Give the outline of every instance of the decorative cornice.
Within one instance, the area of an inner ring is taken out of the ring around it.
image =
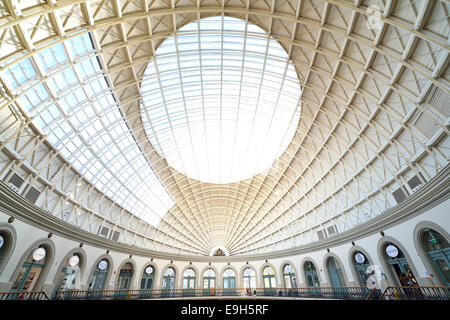
[[[252,261],[288,257],[333,247],[365,237],[399,224],[414,217],[447,200],[450,196],[449,190],[450,184],[450,168],[448,164],[443,170],[421,188],[402,202],[374,218],[352,229],[323,240],[314,242],[310,244],[284,250],[276,251],[270,253],[230,256],[209,256],[179,255],[155,251],[109,240],[79,228],[52,215],[28,201],[7,186],[4,182],[0,181],[0,209],[6,213],[30,225],[62,237],[103,249],[107,249],[122,253],[158,259],[185,261],[208,262]]]

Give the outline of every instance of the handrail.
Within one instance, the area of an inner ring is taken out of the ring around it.
[[[378,289],[365,287],[318,287],[286,288],[253,288],[250,290],[243,288],[228,288],[192,289],[143,289],[129,290],[125,289],[101,290],[57,290],[54,300],[131,300],[163,298],[198,297],[228,296],[281,297],[328,299],[363,300],[450,300],[450,286],[390,286],[385,289],[383,293]],[[7,292],[0,292],[0,300],[50,300],[44,291],[21,292],[13,291]]]
[[[47,295],[44,291],[34,291],[26,292],[14,291],[10,291],[8,292],[0,292],[0,300],[50,300]]]
[[[450,300],[450,286],[388,286],[385,290],[381,295],[379,299],[382,300]]]
[[[367,299],[374,290],[366,287],[304,287],[302,288],[252,288],[251,290],[243,288],[228,288],[188,289],[152,289],[122,290],[118,289],[110,290],[59,290],[55,296],[55,299],[62,300],[111,300],[169,298],[190,297],[234,296],[257,296],[266,297],[268,296],[310,298],[339,299],[362,300]]]

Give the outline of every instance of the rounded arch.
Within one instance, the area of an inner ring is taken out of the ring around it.
[[[241,287],[241,283],[242,281],[240,279],[239,273],[236,268],[232,265],[225,265],[220,271],[220,280],[221,278],[220,285],[222,289],[223,287],[223,275],[226,270],[229,269],[233,270],[233,271],[235,274],[236,288],[240,288]]]
[[[343,286],[347,286],[348,284],[348,278],[345,270],[345,266],[342,261],[337,254],[336,254],[332,252],[327,252],[323,258],[322,264],[325,275],[326,275],[327,283],[328,283],[330,287],[332,283],[328,270],[327,265],[329,258],[333,257],[337,262],[338,263],[342,273],[343,279]]]
[[[264,286],[264,281],[263,274],[264,270],[266,267],[270,267],[273,269],[275,278],[276,286],[278,289],[280,286],[279,275],[277,275],[277,270],[272,263],[266,262],[260,268],[260,274],[259,278],[262,289]]]
[[[15,228],[9,224],[0,224],[0,233],[5,237],[4,241],[5,239],[3,250],[2,257],[0,261],[0,274],[1,274],[15,249],[17,241],[17,234]]]
[[[365,249],[359,246],[355,245],[350,248],[348,255],[348,261],[350,268],[354,281],[357,286],[359,285],[357,272],[355,268],[355,262],[354,257],[357,252],[360,252],[364,254],[368,261],[367,261],[369,265],[373,265],[374,264],[372,259],[368,253]]]
[[[127,263],[129,263],[131,264],[133,268],[133,272],[131,277],[129,289],[133,289],[135,288],[135,284],[134,282],[136,278],[137,268],[136,262],[132,259],[130,258],[128,258],[124,260],[118,265],[117,271],[116,269],[114,279],[114,284],[115,288],[117,286],[120,275],[120,271],[123,266]]]
[[[203,285],[202,285],[204,277],[204,272],[205,274],[206,270],[210,269],[214,270],[215,274],[215,287],[218,288],[222,288],[222,282],[221,284],[222,279],[222,275],[218,272],[217,268],[211,265],[206,265],[208,266],[203,267],[199,278],[200,282],[200,284],[199,288],[203,288]]]
[[[414,245],[419,256],[425,266],[426,270],[432,271],[433,277],[428,277],[434,285],[445,286],[435,267],[430,261],[430,258],[427,256],[422,237],[423,237],[423,232],[427,229],[431,229],[439,233],[450,243],[450,236],[446,230],[437,224],[433,222],[429,221],[422,221],[417,224],[413,232],[413,237]]]
[[[310,261],[315,268],[318,276],[319,282],[323,282],[321,280],[321,274],[319,266],[314,259],[309,256],[303,258],[300,264],[300,270],[303,283],[306,286],[305,268],[305,264]]]
[[[380,238],[377,244],[377,251],[380,262],[390,285],[401,285],[397,277],[393,273],[392,269],[386,262],[386,258],[385,249],[388,243],[391,243],[398,247],[401,250],[407,261],[409,266],[415,277],[417,277],[418,273],[408,252],[405,247],[401,243],[401,242],[394,238],[390,236],[385,235]]]
[[[158,276],[158,269],[157,265],[153,262],[152,261],[144,264],[143,265],[139,271],[139,278],[138,286],[141,282],[146,268],[150,266],[153,268],[153,287],[151,288],[155,289],[157,285],[157,284],[156,280]],[[139,287],[140,289],[140,286]]]
[[[87,279],[88,289],[91,287],[92,279],[95,271],[98,265],[101,260],[106,260],[108,263],[108,273],[106,277],[104,290],[105,289],[106,290],[110,284],[111,275],[114,273],[112,272],[114,268],[113,260],[111,256],[107,254],[103,254],[96,259],[91,267],[91,269],[89,275]]]
[[[242,284],[242,288],[244,283],[243,281],[244,271],[248,268],[252,269],[255,273],[255,277],[256,287],[259,288],[261,287],[260,278],[259,280],[257,269],[253,265],[249,264],[244,264],[246,265],[242,266],[239,272],[239,274],[238,276]]]
[[[307,262],[311,262],[314,266],[317,272],[318,271],[319,273],[319,266],[314,259],[308,256],[303,258],[300,264],[300,268],[303,273],[304,271],[304,266],[306,263]]]
[[[297,270],[294,263],[292,261],[288,260],[285,260],[281,262],[279,271],[280,277],[280,284],[281,286],[286,288],[286,285],[284,277],[284,267],[288,264],[290,265],[295,275],[295,277],[297,280],[297,288],[298,286],[298,275]]]
[[[228,250],[225,246],[220,245],[213,247],[210,251],[210,256],[214,256],[217,250],[222,250],[222,251],[225,256],[229,256],[230,255]]]
[[[195,289],[201,288],[200,287],[201,281],[199,280],[203,277],[202,276],[199,272],[197,267],[193,265],[189,264],[190,265],[186,265],[182,270],[180,274],[179,280],[179,288],[183,289],[183,286],[184,272],[189,269],[193,269],[194,270],[196,279],[195,280]]]
[[[66,254],[60,262],[58,268],[58,269],[55,275],[53,283],[57,284],[59,278],[63,268],[71,257],[76,254],[79,258],[80,260],[78,266],[79,266],[80,274],[80,279],[83,279],[83,275],[87,264],[87,256],[85,250],[79,247],[75,248],[74,248],[68,252]],[[60,288],[55,288],[56,291]]]
[[[53,241],[48,238],[41,238],[32,243],[25,251],[19,261],[14,272],[9,280],[13,284],[19,275],[24,263],[29,257],[35,249],[42,246],[46,251],[46,258],[44,267],[40,273],[38,278],[34,284],[33,291],[42,291],[47,276],[50,269],[53,264],[54,259],[56,250]]]
[[[163,287],[162,283],[163,285],[164,275],[165,273],[168,268],[172,268],[175,272],[175,282],[174,280],[175,288],[173,289],[177,289],[180,287],[178,286],[177,285],[177,280],[180,276],[180,272],[178,268],[175,264],[171,263],[167,263],[161,270],[159,283],[162,289]]]

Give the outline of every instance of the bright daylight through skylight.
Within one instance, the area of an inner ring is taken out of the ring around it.
[[[292,139],[299,121],[301,91],[294,65],[289,61],[287,52],[263,30],[257,26],[235,18],[218,16],[204,19],[190,23],[179,29],[177,33],[163,42],[156,51],[156,56],[147,66],[141,88],[143,99],[141,110],[144,127],[150,141],[160,155],[165,158],[170,166],[192,178],[205,182],[218,183],[227,183],[241,181],[264,171],[284,152]]]
[[[25,92],[18,99],[18,105],[32,120],[33,124],[47,136],[47,141],[79,172],[91,183],[115,202],[130,212],[153,225],[157,225],[161,218],[174,203],[145,158],[133,137],[105,77],[95,53],[89,34],[84,34],[53,46],[40,52],[32,58],[27,58],[7,69],[2,75],[14,92]]]

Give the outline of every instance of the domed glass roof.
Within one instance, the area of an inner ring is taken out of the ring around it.
[[[170,166],[196,180],[222,184],[244,180],[267,169],[284,152],[291,141],[298,124],[300,113],[300,85],[295,69],[286,52],[280,44],[259,27],[236,18],[219,16],[192,22],[181,28],[159,46],[154,57],[145,70],[141,88],[143,99],[141,110],[145,130],[152,144],[161,156],[165,158]]]

